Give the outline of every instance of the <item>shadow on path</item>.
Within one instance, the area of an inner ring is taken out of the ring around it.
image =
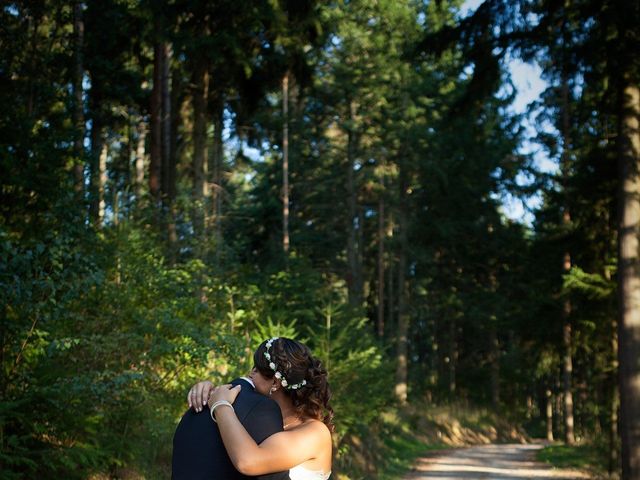
[[[509,444],[505,445],[488,445],[466,448],[447,452],[443,452],[436,456],[423,458],[418,461],[411,472],[405,476],[404,480],[438,479],[443,480],[473,479],[492,480],[542,480],[546,479],[561,480],[573,480],[590,478],[586,473],[569,470],[557,470],[534,460],[535,451],[541,449],[543,445],[529,445]]]

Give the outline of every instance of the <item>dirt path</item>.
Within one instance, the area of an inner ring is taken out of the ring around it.
[[[403,478],[407,480],[437,479],[442,480],[474,479],[483,480],[510,480],[547,479],[562,480],[589,479],[587,475],[578,471],[552,469],[546,465],[535,461],[535,451],[541,449],[542,445],[532,445],[508,444],[506,445],[490,445],[467,448],[446,452],[432,457],[420,459],[415,466],[413,471]]]

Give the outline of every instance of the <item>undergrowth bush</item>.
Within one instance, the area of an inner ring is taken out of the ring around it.
[[[264,338],[274,335],[294,337],[307,343],[329,369],[336,413],[338,458],[352,454],[345,438],[374,418],[382,406],[389,402],[390,372],[383,367],[384,352],[377,347],[361,313],[347,307],[342,285],[318,273],[302,258],[294,258],[286,271],[257,272],[237,264],[219,273],[200,261],[187,259],[172,265],[164,258],[160,240],[142,226],[128,224],[105,232],[59,235],[31,244],[16,241],[3,232],[0,238],[0,289],[2,297],[2,375],[0,389],[0,456],[2,479],[49,477],[80,479],[95,475],[156,478],[169,477],[172,433],[186,407],[185,394],[191,384],[205,378],[221,384],[251,368],[251,353]]]

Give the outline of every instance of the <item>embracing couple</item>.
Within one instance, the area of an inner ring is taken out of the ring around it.
[[[227,480],[244,479],[250,476],[265,480],[327,480],[331,474],[333,411],[329,403],[331,395],[326,371],[305,345],[291,339],[274,337],[263,342],[253,354],[254,366],[249,375],[235,380],[231,384],[214,387],[208,380],[192,386],[187,398],[190,409],[183,416],[175,432],[173,444],[172,480]]]

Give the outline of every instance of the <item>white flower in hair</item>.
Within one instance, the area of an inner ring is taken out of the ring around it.
[[[275,362],[271,361],[271,355],[269,351],[271,349],[273,342],[280,337],[273,337],[265,342],[265,350],[264,354],[265,358],[269,361],[269,367],[275,372],[274,376],[281,381],[282,388],[287,388],[287,386],[289,390],[296,390],[305,386],[307,382],[303,379],[300,383],[290,385],[287,381],[284,375],[279,371]]]

